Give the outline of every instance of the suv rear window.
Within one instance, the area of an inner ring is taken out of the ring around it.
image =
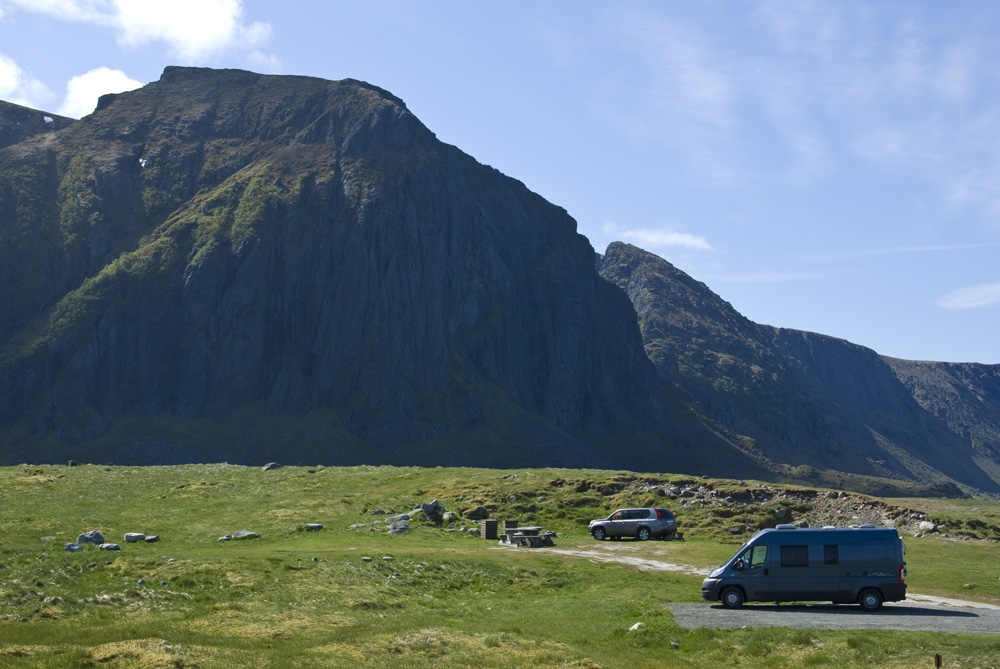
[[[674,516],[669,510],[661,508],[656,509],[660,516],[663,520],[668,521],[674,520]]]

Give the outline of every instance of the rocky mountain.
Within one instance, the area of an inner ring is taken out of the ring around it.
[[[808,479],[820,469],[927,483],[960,484],[985,491],[1000,492],[1000,366],[910,362],[883,357],[864,347],[823,335],[756,324],[745,318],[711,290],[657,256],[627,244],[613,243],[596,262],[601,275],[627,292],[635,308],[646,350],[661,376],[688,391],[701,411],[734,434],[749,438],[748,448],[772,461],[795,466],[794,476]]]
[[[73,459],[117,463],[231,462],[475,464],[485,466],[587,466],[754,476],[768,472],[734,440],[701,415],[682,391],[660,377],[646,356],[629,299],[595,272],[592,248],[565,211],[437,138],[392,94],[366,83],[188,68],[167,68],[159,80],[132,92],[102,97],[95,113],[77,122],[5,104],[0,113],[0,463]]]

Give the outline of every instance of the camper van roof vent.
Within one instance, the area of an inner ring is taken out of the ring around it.
[[[827,530],[831,530],[836,529],[836,526],[832,525],[827,525],[822,527],[822,529]]]
[[[777,525],[776,525],[775,529],[780,530],[792,530],[796,529],[794,524],[779,524]]]
[[[874,523],[864,523],[859,525],[859,528],[876,528],[876,524]]]

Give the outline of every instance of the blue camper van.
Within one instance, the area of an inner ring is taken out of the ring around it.
[[[749,601],[783,602],[804,601],[830,601],[836,603],[857,603],[866,611],[877,611],[884,601],[905,600],[906,584],[905,547],[895,528],[876,528],[872,523],[854,528],[797,528],[792,525],[782,525],[758,532],[725,564],[712,571],[702,584],[702,597],[709,601],[721,601],[726,608],[737,608]]]

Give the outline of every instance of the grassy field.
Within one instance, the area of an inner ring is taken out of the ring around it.
[[[226,465],[133,468],[89,466],[29,466],[0,468],[0,666],[56,667],[409,666],[745,667],[854,666],[907,667],[933,666],[933,653],[943,653],[947,666],[993,667],[1000,656],[1000,636],[888,632],[834,632],[784,629],[686,630],[676,625],[663,602],[700,600],[700,577],[679,572],[647,572],[625,565],[538,550],[504,548],[462,530],[476,525],[462,519],[439,526],[414,520],[410,533],[388,535],[381,511],[398,514],[435,499],[457,513],[483,506],[491,517],[539,524],[558,533],[557,548],[584,551],[598,546],[586,533],[586,522],[621,506],[657,503],[676,509],[683,528],[690,528],[683,542],[617,542],[622,554],[705,568],[720,564],[741,544],[704,508],[687,509],[656,494],[658,486],[692,482],[688,477],[574,470],[513,471],[374,467],[258,469]],[[906,537],[911,591],[1000,604],[1000,544],[983,540],[953,541],[954,536]],[[907,499],[897,503],[969,532],[996,524],[1000,505],[982,500]],[[87,546],[82,553],[66,553],[62,546],[92,528],[122,547],[119,554]],[[127,544],[121,539],[126,531],[161,535],[160,543]],[[218,537],[244,528],[262,534],[260,539],[219,542]],[[697,480],[723,490],[737,482]],[[323,523],[323,531],[305,531],[306,523]]]

